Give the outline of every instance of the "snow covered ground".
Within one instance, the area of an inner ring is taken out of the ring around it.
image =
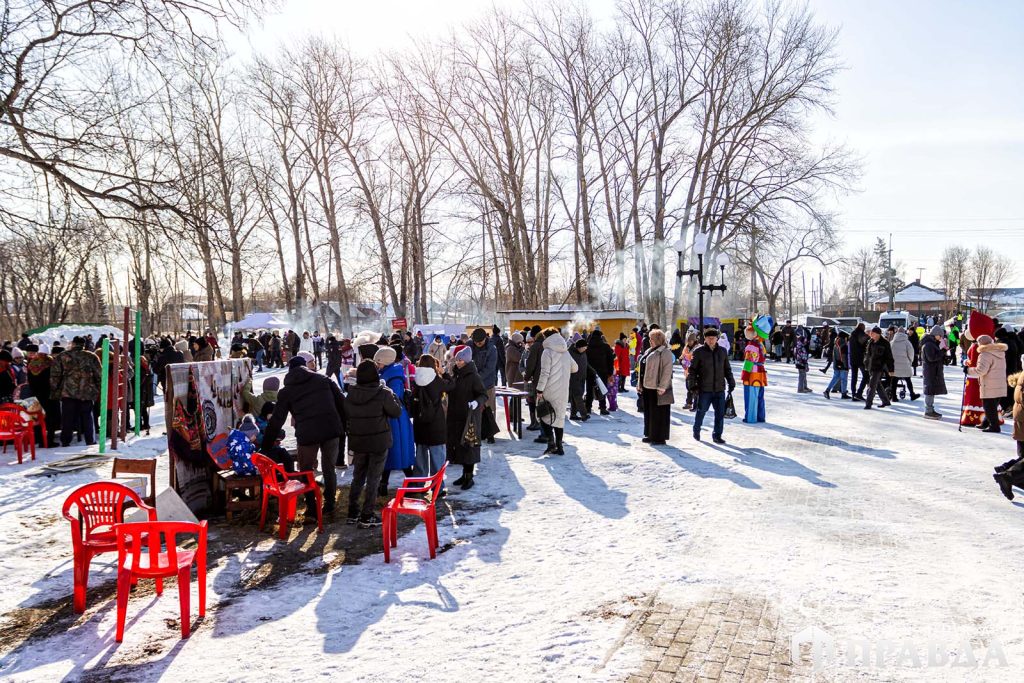
[[[421,526],[400,538],[398,559],[386,566],[379,552],[351,565],[310,554],[304,570],[262,589],[243,589],[275,556],[308,552],[310,535],[283,545],[270,534],[228,558],[211,555],[207,617],[197,622],[193,596],[193,635],[183,642],[172,624],[179,612],[174,585],[162,596],[132,595],[124,644],[114,644],[115,606],[108,589],[113,577],[111,554],[93,560],[88,611],[59,630],[32,615],[71,595],[70,533],[59,508],[70,489],[108,474],[106,467],[53,476],[34,476],[40,463],[68,455],[59,449],[43,450],[37,463],[18,466],[9,451],[0,464],[0,614],[0,680],[300,680],[329,676],[336,680],[622,680],[639,669],[648,645],[627,618],[649,598],[684,607],[722,590],[766,599],[792,634],[811,626],[826,632],[839,643],[840,658],[818,673],[818,680],[1014,680],[1024,659],[1018,574],[1024,545],[1020,505],[1003,499],[991,478],[991,467],[1013,455],[1010,436],[956,430],[961,372],[951,367],[946,379],[954,394],[936,400],[943,422],[923,420],[921,401],[868,412],[853,402],[796,394],[793,366],[770,364],[766,425],[727,421],[725,447],[691,439],[692,414],[674,408],[672,442],[662,449],[643,445],[633,392],[621,398],[621,412],[566,429],[566,456],[541,457],[539,445],[502,439],[486,450],[474,490],[451,494],[461,504],[438,520],[440,541],[449,547],[431,562]],[[154,453],[164,448],[158,425],[151,436],[131,443],[127,452]],[[870,648],[869,660],[843,661],[849,642]],[[823,390],[826,378],[812,370],[811,385]],[[210,536],[232,533],[231,527],[214,525]],[[57,610],[59,619],[69,620],[70,603]],[[166,465],[162,460],[159,482],[166,485]]]

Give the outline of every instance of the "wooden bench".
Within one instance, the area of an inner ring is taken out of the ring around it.
[[[224,488],[226,517],[229,522],[233,520],[233,512],[243,510],[260,510],[262,493],[261,486],[261,479],[258,475],[244,476],[239,475],[230,469],[217,471],[217,479]],[[244,498],[242,494],[247,494]]]

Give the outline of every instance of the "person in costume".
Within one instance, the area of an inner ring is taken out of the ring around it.
[[[751,423],[764,422],[766,418],[764,388],[767,384],[767,376],[765,368],[765,344],[775,323],[770,316],[759,316],[748,325],[744,332],[747,342],[744,352],[744,362],[741,378],[744,388],[744,401],[745,409],[744,422]]]
[[[963,338],[971,341],[971,346],[967,349],[964,371],[967,375],[965,381],[960,422],[961,426],[981,426],[985,418],[984,406],[981,395],[980,382],[978,377],[970,375],[968,368],[977,368],[980,352],[977,340],[984,335],[992,338],[996,329],[992,318],[977,311],[971,311],[966,327],[962,334]]]

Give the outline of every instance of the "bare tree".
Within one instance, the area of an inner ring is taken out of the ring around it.
[[[1014,270],[1014,262],[1008,257],[995,251],[985,245],[977,245],[971,257],[969,281],[971,290],[970,294],[974,298],[977,308],[986,313],[992,305],[997,290],[1010,276]]]
[[[955,300],[959,306],[962,298],[966,295],[970,283],[972,272],[972,254],[968,248],[955,244],[944,249],[940,262],[940,278],[944,291],[947,300]]]

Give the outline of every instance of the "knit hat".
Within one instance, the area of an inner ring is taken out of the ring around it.
[[[994,341],[992,337],[986,334],[978,336],[977,342],[979,346],[992,344]]]
[[[929,334],[933,336],[938,335],[944,336],[945,332],[944,328],[940,325],[934,325],[931,330]]]
[[[453,351],[453,360],[460,360],[464,362],[472,362],[472,349],[465,345],[458,345]]]
[[[479,343],[485,341],[487,337],[487,334],[485,330],[481,328],[475,328],[472,333],[472,341],[475,343]]]
[[[376,367],[373,361],[366,359],[361,362],[357,368],[356,373],[357,384],[362,385],[372,385],[379,384],[380,378]]]
[[[301,367],[306,367],[306,358],[298,355],[289,360],[288,367],[291,369]]]
[[[238,429],[250,439],[251,439],[260,432],[251,415],[245,415]]]
[[[0,361],[12,362],[13,360],[11,353],[6,350],[0,350]]]
[[[510,336],[510,342],[517,344],[524,341],[522,333],[516,332]]]
[[[880,327],[876,325],[871,330],[872,333],[878,334],[882,334],[882,331]]]
[[[307,351],[302,351],[295,355],[298,357],[304,358],[307,366],[312,365],[310,364],[315,364],[315,360],[314,355]]]
[[[386,346],[378,349],[373,356],[373,361],[382,365],[389,365],[395,362],[397,358],[396,350],[388,346]]]
[[[275,391],[279,390],[280,386],[280,381],[279,377],[272,376],[265,379],[263,383],[263,391]]]
[[[369,343],[371,344],[357,344],[357,350],[361,359],[367,360],[372,359],[378,350],[378,346],[375,344]]]
[[[586,339],[580,338],[575,343],[575,347],[578,351],[588,346],[588,343]]]
[[[16,360],[20,358],[24,358],[24,352],[16,346],[12,348],[11,353],[13,359]]]

